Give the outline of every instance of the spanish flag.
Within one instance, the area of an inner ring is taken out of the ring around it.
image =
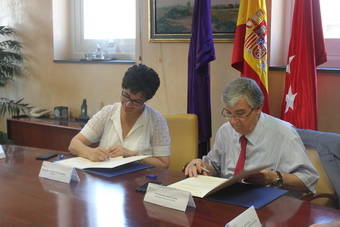
[[[257,82],[264,94],[264,101],[263,112],[269,113],[268,96],[268,75],[267,52],[267,13],[265,0],[241,0],[238,15],[237,25],[235,35],[232,58],[232,67],[241,72],[241,76],[251,78]]]

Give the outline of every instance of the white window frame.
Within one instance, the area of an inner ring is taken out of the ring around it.
[[[138,34],[136,31],[136,35],[135,39],[123,39],[101,40],[94,40],[84,39],[84,15],[83,8],[84,10],[83,0],[72,0],[71,7],[70,19],[71,21],[72,57],[76,59],[84,59],[86,55],[91,57],[95,54],[97,43],[102,47],[102,51],[104,51],[106,57],[114,59],[132,60],[136,60],[136,43]],[[137,8],[138,10],[137,2],[138,0],[136,2],[136,20],[138,16]],[[139,25],[136,23],[136,27]]]

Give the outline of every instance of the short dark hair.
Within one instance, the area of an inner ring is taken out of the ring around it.
[[[123,89],[127,89],[134,94],[141,92],[144,94],[146,99],[148,100],[152,98],[156,92],[160,85],[160,82],[158,74],[151,68],[143,64],[137,64],[139,65],[134,65],[129,68],[126,72],[123,78],[122,83],[122,87]]]

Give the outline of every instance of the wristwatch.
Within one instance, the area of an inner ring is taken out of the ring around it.
[[[283,178],[280,172],[279,171],[275,171],[277,175],[277,178],[276,179],[271,185],[275,187],[282,187],[283,185]]]

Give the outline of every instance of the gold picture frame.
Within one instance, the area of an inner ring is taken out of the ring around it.
[[[191,35],[191,25],[194,0],[149,0],[149,42],[189,42]],[[215,42],[232,42],[234,38],[234,33],[235,31],[240,0],[211,0],[212,10],[212,17],[213,37]]]

